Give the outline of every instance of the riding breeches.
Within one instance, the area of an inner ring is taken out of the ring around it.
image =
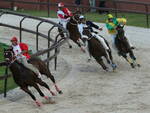
[[[24,65],[24,66],[32,71],[38,75],[40,74],[39,70],[31,64],[27,62],[27,61],[26,57],[21,57],[23,58],[19,58],[18,61]]]
[[[102,43],[102,44],[106,50],[109,50],[109,48],[106,43],[105,40],[98,35],[96,34],[93,35]]]

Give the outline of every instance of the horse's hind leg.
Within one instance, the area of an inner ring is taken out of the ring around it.
[[[36,83],[32,86],[39,92],[40,96],[41,96],[45,98],[47,101],[49,98],[49,97],[44,95],[44,94],[40,89],[39,87]],[[54,101],[51,101],[51,103],[54,103]]]
[[[128,59],[127,55],[122,55],[125,59],[131,66],[133,68],[135,68],[133,61],[129,58]]]
[[[138,63],[137,63],[136,58],[132,50],[130,50],[129,54],[132,60],[133,60],[133,64],[134,62],[136,66],[137,65],[138,67],[142,66]]]
[[[38,101],[37,101],[35,97],[28,88],[29,87],[21,87],[21,89],[27,93],[28,93],[38,106],[39,106],[43,105]]]
[[[95,58],[96,60],[102,67],[105,71],[108,71],[108,66],[107,68],[102,59],[103,58]]]
[[[63,93],[57,85],[54,77],[51,73],[48,67],[45,67],[48,69],[45,69],[45,72],[44,70],[42,74],[44,74],[49,78],[51,79],[54,84],[56,91],[60,94],[62,94]]]
[[[50,89],[48,85],[40,79],[38,78],[36,82],[40,84],[42,86],[49,90],[52,95],[55,96],[56,94],[52,91]]]

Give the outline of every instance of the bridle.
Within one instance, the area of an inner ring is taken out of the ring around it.
[[[17,57],[16,57],[13,59],[14,56],[12,51],[6,51],[11,53],[11,58],[6,58],[6,62],[9,62],[8,67],[12,64],[17,60]]]
[[[72,15],[72,19],[77,23],[75,24],[74,22],[73,24],[70,20],[69,23],[76,26],[77,24],[78,26],[79,21],[75,18],[75,15],[77,15],[76,13],[73,17]]]

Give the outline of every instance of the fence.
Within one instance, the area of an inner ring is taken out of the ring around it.
[[[110,8],[98,7],[94,7],[84,6],[82,5],[78,6],[79,7],[83,9],[94,9],[106,11],[110,11],[115,12],[115,16],[117,16],[117,13],[120,12],[132,13],[141,14],[145,14],[146,20],[146,24],[149,29],[149,19],[150,21],[149,17],[150,13],[148,9],[148,6],[150,6],[150,3],[140,2],[131,1],[115,0],[108,0],[108,1],[113,3],[114,8]],[[14,10],[13,9],[15,3],[24,4],[39,5],[45,5],[47,8],[47,12],[48,18],[50,13],[50,8],[51,6],[55,6],[56,8],[57,4],[55,3],[50,3],[50,0],[47,0],[47,2],[34,2],[15,0],[1,0],[1,1],[10,3],[10,9]],[[125,5],[126,4],[134,4],[143,5],[145,7],[145,11],[140,11],[125,9],[120,9],[117,7],[117,3],[118,4],[121,3]],[[68,7],[74,8],[78,7],[76,5],[68,4],[64,4]]]
[[[21,43],[23,36],[22,38],[22,34],[23,30],[25,32],[31,33],[36,35],[36,49],[38,51],[31,56],[39,56],[47,53],[47,58],[43,60],[46,62],[47,62],[47,66],[49,67],[49,61],[53,59],[54,59],[55,63],[55,69],[56,71],[57,63],[57,55],[58,55],[60,51],[59,47],[65,43],[69,36],[69,35],[68,31],[58,24],[55,23],[49,20],[43,19],[44,18],[35,17],[14,12],[10,11],[0,10],[0,19],[3,15],[7,14],[8,15],[16,15],[14,16],[22,17],[22,20],[21,18],[19,26],[15,26],[7,24],[1,22],[0,25],[0,26],[7,27],[18,30],[20,35],[20,41]],[[24,29],[22,25],[25,19],[28,19],[26,18],[36,20],[40,22],[36,25],[36,30],[30,30],[25,28]],[[39,26],[43,23],[47,23],[53,26],[48,30],[48,34],[47,35],[39,32]],[[51,37],[51,33],[54,28],[60,28],[65,35],[66,36],[65,38],[61,38],[61,36],[59,40],[60,33],[57,34],[54,41],[53,37],[52,39]],[[39,50],[39,40],[38,42],[39,36],[48,40],[47,47],[47,49],[41,50]],[[6,70],[4,75],[0,77],[0,80],[5,80],[4,91],[4,97],[6,97],[7,83],[7,78],[10,77],[10,74],[8,74],[8,67],[6,67]],[[50,54],[50,50],[51,51],[54,50],[54,55]]]

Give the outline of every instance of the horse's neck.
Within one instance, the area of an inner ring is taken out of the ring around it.
[[[9,67],[12,73],[15,74],[20,73],[20,69],[23,68],[23,65],[22,65],[16,61],[12,63]]]

